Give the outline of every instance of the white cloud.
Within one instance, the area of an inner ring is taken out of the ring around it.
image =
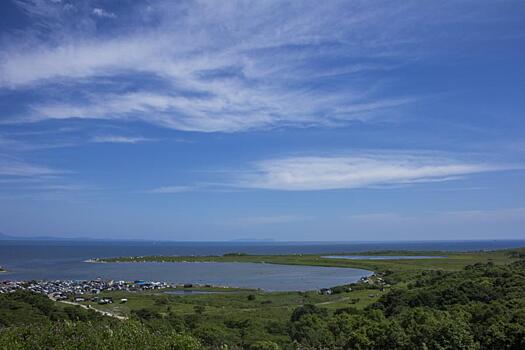
[[[149,190],[148,193],[161,194],[170,194],[177,193],[190,192],[195,190],[199,187],[195,186],[162,186],[164,187],[160,187]]]
[[[394,69],[397,62],[406,62],[417,55],[409,43],[425,41],[408,34],[407,29],[424,20],[415,15],[428,12],[428,8],[386,5],[381,7],[333,2],[296,4],[268,1],[251,3],[248,7],[238,3],[190,3],[182,6],[160,1],[150,4],[160,22],[155,29],[138,27],[136,31],[127,30],[125,35],[94,39],[88,35],[63,40],[59,35],[56,43],[38,42],[26,49],[11,46],[3,52],[0,62],[0,85],[14,89],[65,82],[77,87],[78,95],[86,97],[83,102],[73,99],[58,101],[51,97],[45,103],[32,103],[30,116],[15,116],[16,121],[35,121],[49,119],[87,118],[129,120],[136,119],[179,130],[211,132],[231,132],[287,126],[340,125],[356,120],[360,121],[392,116],[391,110],[401,110],[417,99],[411,96],[382,96],[376,93],[381,80],[364,81],[349,78],[358,73]],[[122,78],[134,74],[149,74],[163,80],[162,87],[146,87],[134,92],[91,88],[80,85],[86,81],[98,81],[101,77]],[[315,88],[327,78],[345,80],[333,88]],[[337,67],[320,62],[335,60],[345,63]],[[107,15],[106,11],[96,7],[94,14]]]
[[[141,137],[133,137],[117,135],[101,135],[93,137],[91,141],[95,143],[126,143],[133,144],[142,142],[151,141],[152,139]]]
[[[398,95],[394,89],[385,90],[379,74],[363,77],[362,73],[385,72],[419,59],[429,52],[451,52],[452,43],[464,40],[476,40],[470,30],[459,37],[452,27],[453,23],[467,24],[494,20],[495,12],[469,3],[414,2],[373,4],[366,2],[331,1],[322,3],[311,1],[298,3],[269,0],[248,2],[176,2],[159,0],[143,5],[130,6],[124,22],[112,21],[107,37],[96,31],[96,21],[88,16],[111,17],[115,15],[99,7],[89,7],[89,2],[75,4],[75,11],[64,11],[63,6],[42,0],[17,0],[17,4],[39,25],[17,36],[6,36],[8,44],[0,52],[0,87],[15,89],[66,85],[77,92],[73,98],[54,92],[42,100],[28,103],[27,113],[2,118],[14,122],[77,118],[91,119],[138,120],[178,130],[208,132],[232,132],[293,126],[341,126],[354,121],[389,120],[406,110],[419,97]],[[159,84],[137,84],[138,75],[158,78]],[[105,78],[120,82],[114,88],[97,86]],[[444,19],[435,16],[436,12],[447,13]],[[494,32],[483,32],[484,41]]]
[[[130,93],[118,95],[97,96],[88,104],[79,105],[47,103],[33,106],[34,113],[29,119],[33,121],[48,119],[67,119],[71,118],[92,119],[100,119],[141,120],[170,128],[187,131],[216,132],[232,132],[268,128],[287,125],[298,126],[329,125],[343,121],[365,120],[374,112],[409,103],[408,99],[398,100],[385,100],[363,105],[345,106],[342,101],[344,97],[336,93],[331,96],[326,96],[311,92],[288,92],[278,96],[264,92],[244,91],[242,85],[235,89],[233,85],[226,90],[222,87],[221,96],[208,97],[192,96],[183,96],[147,93]]]
[[[440,156],[411,154],[388,153],[386,154],[357,154],[337,156],[300,156],[284,158],[270,159],[254,163],[252,168],[234,184],[239,187],[276,190],[301,191],[347,189],[413,183],[430,182],[452,180],[460,176],[493,171],[514,169],[517,167],[503,166],[479,162],[464,161]]]
[[[114,13],[110,12],[107,11],[101,8],[94,8],[92,12],[95,16],[103,18],[116,18],[116,16]]]
[[[37,165],[32,164],[17,160],[7,159],[0,159],[0,176],[19,177],[29,177],[48,176],[57,175],[64,172],[43,166]]]
[[[30,51],[22,51],[4,52],[4,58],[0,63],[0,84],[13,88],[39,83],[51,82],[68,78],[86,78],[98,75],[119,75],[118,69],[133,69],[133,67],[140,71],[140,64],[159,54],[160,47],[153,41],[153,37],[142,37],[138,36],[124,39],[113,39],[100,42],[83,39],[75,43],[64,43],[57,47],[50,48],[45,45],[33,47]]]

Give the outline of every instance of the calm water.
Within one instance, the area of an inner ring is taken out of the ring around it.
[[[427,259],[446,258],[446,256],[427,256],[417,255],[411,256],[405,255],[401,256],[375,255],[332,255],[330,256],[323,256],[323,258],[334,259],[339,259],[362,260],[396,260],[419,259]]]
[[[500,249],[525,246],[525,240],[518,241],[409,242],[307,243],[255,243],[233,242],[162,242],[38,241],[0,241],[0,265],[8,268],[12,272],[0,275],[2,279],[20,280],[35,279],[92,279],[96,277],[131,280],[137,279],[154,280],[182,283],[205,283],[272,290],[305,290],[331,286],[351,282],[367,274],[365,270],[295,266],[283,266],[267,264],[199,263],[194,264],[186,263],[173,264],[163,263],[125,264],[98,264],[84,263],[87,259],[95,257],[132,256],[141,255],[213,255],[231,252],[244,252],[252,254],[332,254],[353,253],[376,250],[417,250],[421,251],[442,250],[456,251]]]

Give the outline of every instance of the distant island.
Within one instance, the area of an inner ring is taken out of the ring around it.
[[[273,243],[277,240],[270,238],[241,238],[237,239],[233,239],[228,242],[241,243]]]

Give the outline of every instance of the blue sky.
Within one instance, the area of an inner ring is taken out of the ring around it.
[[[225,240],[247,238],[313,241],[483,239],[525,238],[525,95],[525,4],[521,1],[175,1],[8,0],[0,2],[0,232],[18,236],[47,235],[70,237],[168,239],[173,240]]]

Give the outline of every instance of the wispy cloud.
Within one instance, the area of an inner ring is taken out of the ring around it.
[[[198,190],[213,191],[258,189],[263,190],[292,191],[313,191],[355,189],[359,188],[384,189],[403,187],[411,185],[467,180],[469,176],[482,173],[525,169],[521,164],[498,164],[498,162],[465,160],[469,157],[424,151],[409,153],[404,152],[384,151],[385,152],[340,153],[329,155],[300,155],[278,158],[273,158],[249,163],[234,170],[224,170],[212,173],[219,175],[213,183],[202,183],[195,185],[157,187],[146,192],[151,193],[178,193]]]
[[[370,119],[374,113],[396,106],[405,105],[414,99],[386,100],[352,106],[343,104],[342,99],[351,100],[352,96],[335,93],[329,96],[309,91],[288,92],[278,96],[266,92],[250,95],[249,90],[245,92],[242,86],[231,86],[228,91],[224,90],[222,96],[207,97],[197,96],[175,96],[147,93],[131,93],[127,94],[99,96],[87,104],[77,105],[54,103],[32,105],[33,114],[25,120],[36,121],[47,119],[67,119],[71,118],[123,120],[141,120],[169,128],[187,131],[214,132],[233,132],[257,129],[265,129],[283,126],[328,126],[355,121],[364,121]]]
[[[32,45],[8,46],[0,56],[0,86],[16,90],[37,86],[56,86],[64,82],[75,87],[77,98],[60,99],[50,96],[45,101],[28,103],[28,112],[12,116],[11,120],[21,122],[70,118],[128,120],[139,120],[179,130],[211,132],[232,132],[290,126],[335,126],[393,116],[392,110],[402,111],[417,100],[418,96],[405,96],[382,90],[380,78],[362,79],[359,73],[391,70],[400,64],[418,58],[426,50],[432,50],[432,45],[425,44],[433,32],[412,30],[422,25],[439,28],[440,22],[428,21],[437,6],[406,3],[402,6],[384,4],[380,7],[363,3],[328,2],[321,4],[312,1],[300,4],[273,1],[253,2],[248,6],[235,2],[228,4],[192,2],[181,4],[159,0],[144,7],[132,6],[138,30],[121,32],[114,28],[118,35],[101,36],[91,30],[84,34],[73,26],[72,37],[63,35],[63,31],[47,30],[48,41],[36,40],[33,31],[18,40]],[[34,0],[17,2],[33,17],[46,19],[46,25],[53,26],[51,19],[55,17],[62,19],[61,25],[69,29],[64,7]],[[96,86],[102,76],[128,82],[132,89],[100,89]],[[135,77],[140,74],[154,77],[163,83],[138,87]],[[114,17],[112,13],[96,6],[90,13],[99,17]],[[76,7],[75,16],[81,16],[87,10]],[[143,25],[152,17],[157,25]],[[476,20],[487,14],[480,13]]]
[[[73,193],[77,196],[95,192],[99,187],[80,183],[76,180],[71,178],[73,171],[48,166],[23,160],[18,158],[0,156],[0,197],[7,199],[48,199],[67,200],[69,195]]]
[[[147,191],[147,193],[158,194],[169,194],[178,193],[191,192],[196,190],[200,188],[199,186],[162,186],[164,187],[160,187],[152,189]]]
[[[103,18],[116,18],[116,16],[114,13],[110,12],[107,11],[101,8],[94,8],[92,12],[95,16]]]
[[[91,141],[95,143],[121,143],[134,144],[143,142],[152,141],[152,139],[148,138],[134,136],[136,137],[134,137],[118,135],[100,135],[92,138]]]
[[[0,176],[19,177],[29,177],[50,176],[57,175],[65,172],[61,171],[47,167],[33,164],[17,160],[9,159],[10,158],[4,159],[0,158]]]
[[[392,152],[384,154],[355,154],[336,156],[300,156],[272,159],[257,162],[234,184],[240,187],[260,189],[298,191],[328,190],[360,188],[388,185],[405,184],[455,180],[460,176],[486,172],[507,170],[519,168],[515,166],[503,166],[490,163],[466,161],[443,156],[396,153]]]
[[[0,134],[0,147],[3,148],[4,152],[8,150],[14,152],[30,151],[39,150],[58,148],[69,147],[75,146],[77,142],[70,140],[50,139],[43,142],[39,140],[40,141],[35,141],[33,137],[31,140],[26,140],[26,136],[36,135],[38,136],[40,134],[36,133],[27,132],[29,133],[12,134],[16,137],[8,137]]]

